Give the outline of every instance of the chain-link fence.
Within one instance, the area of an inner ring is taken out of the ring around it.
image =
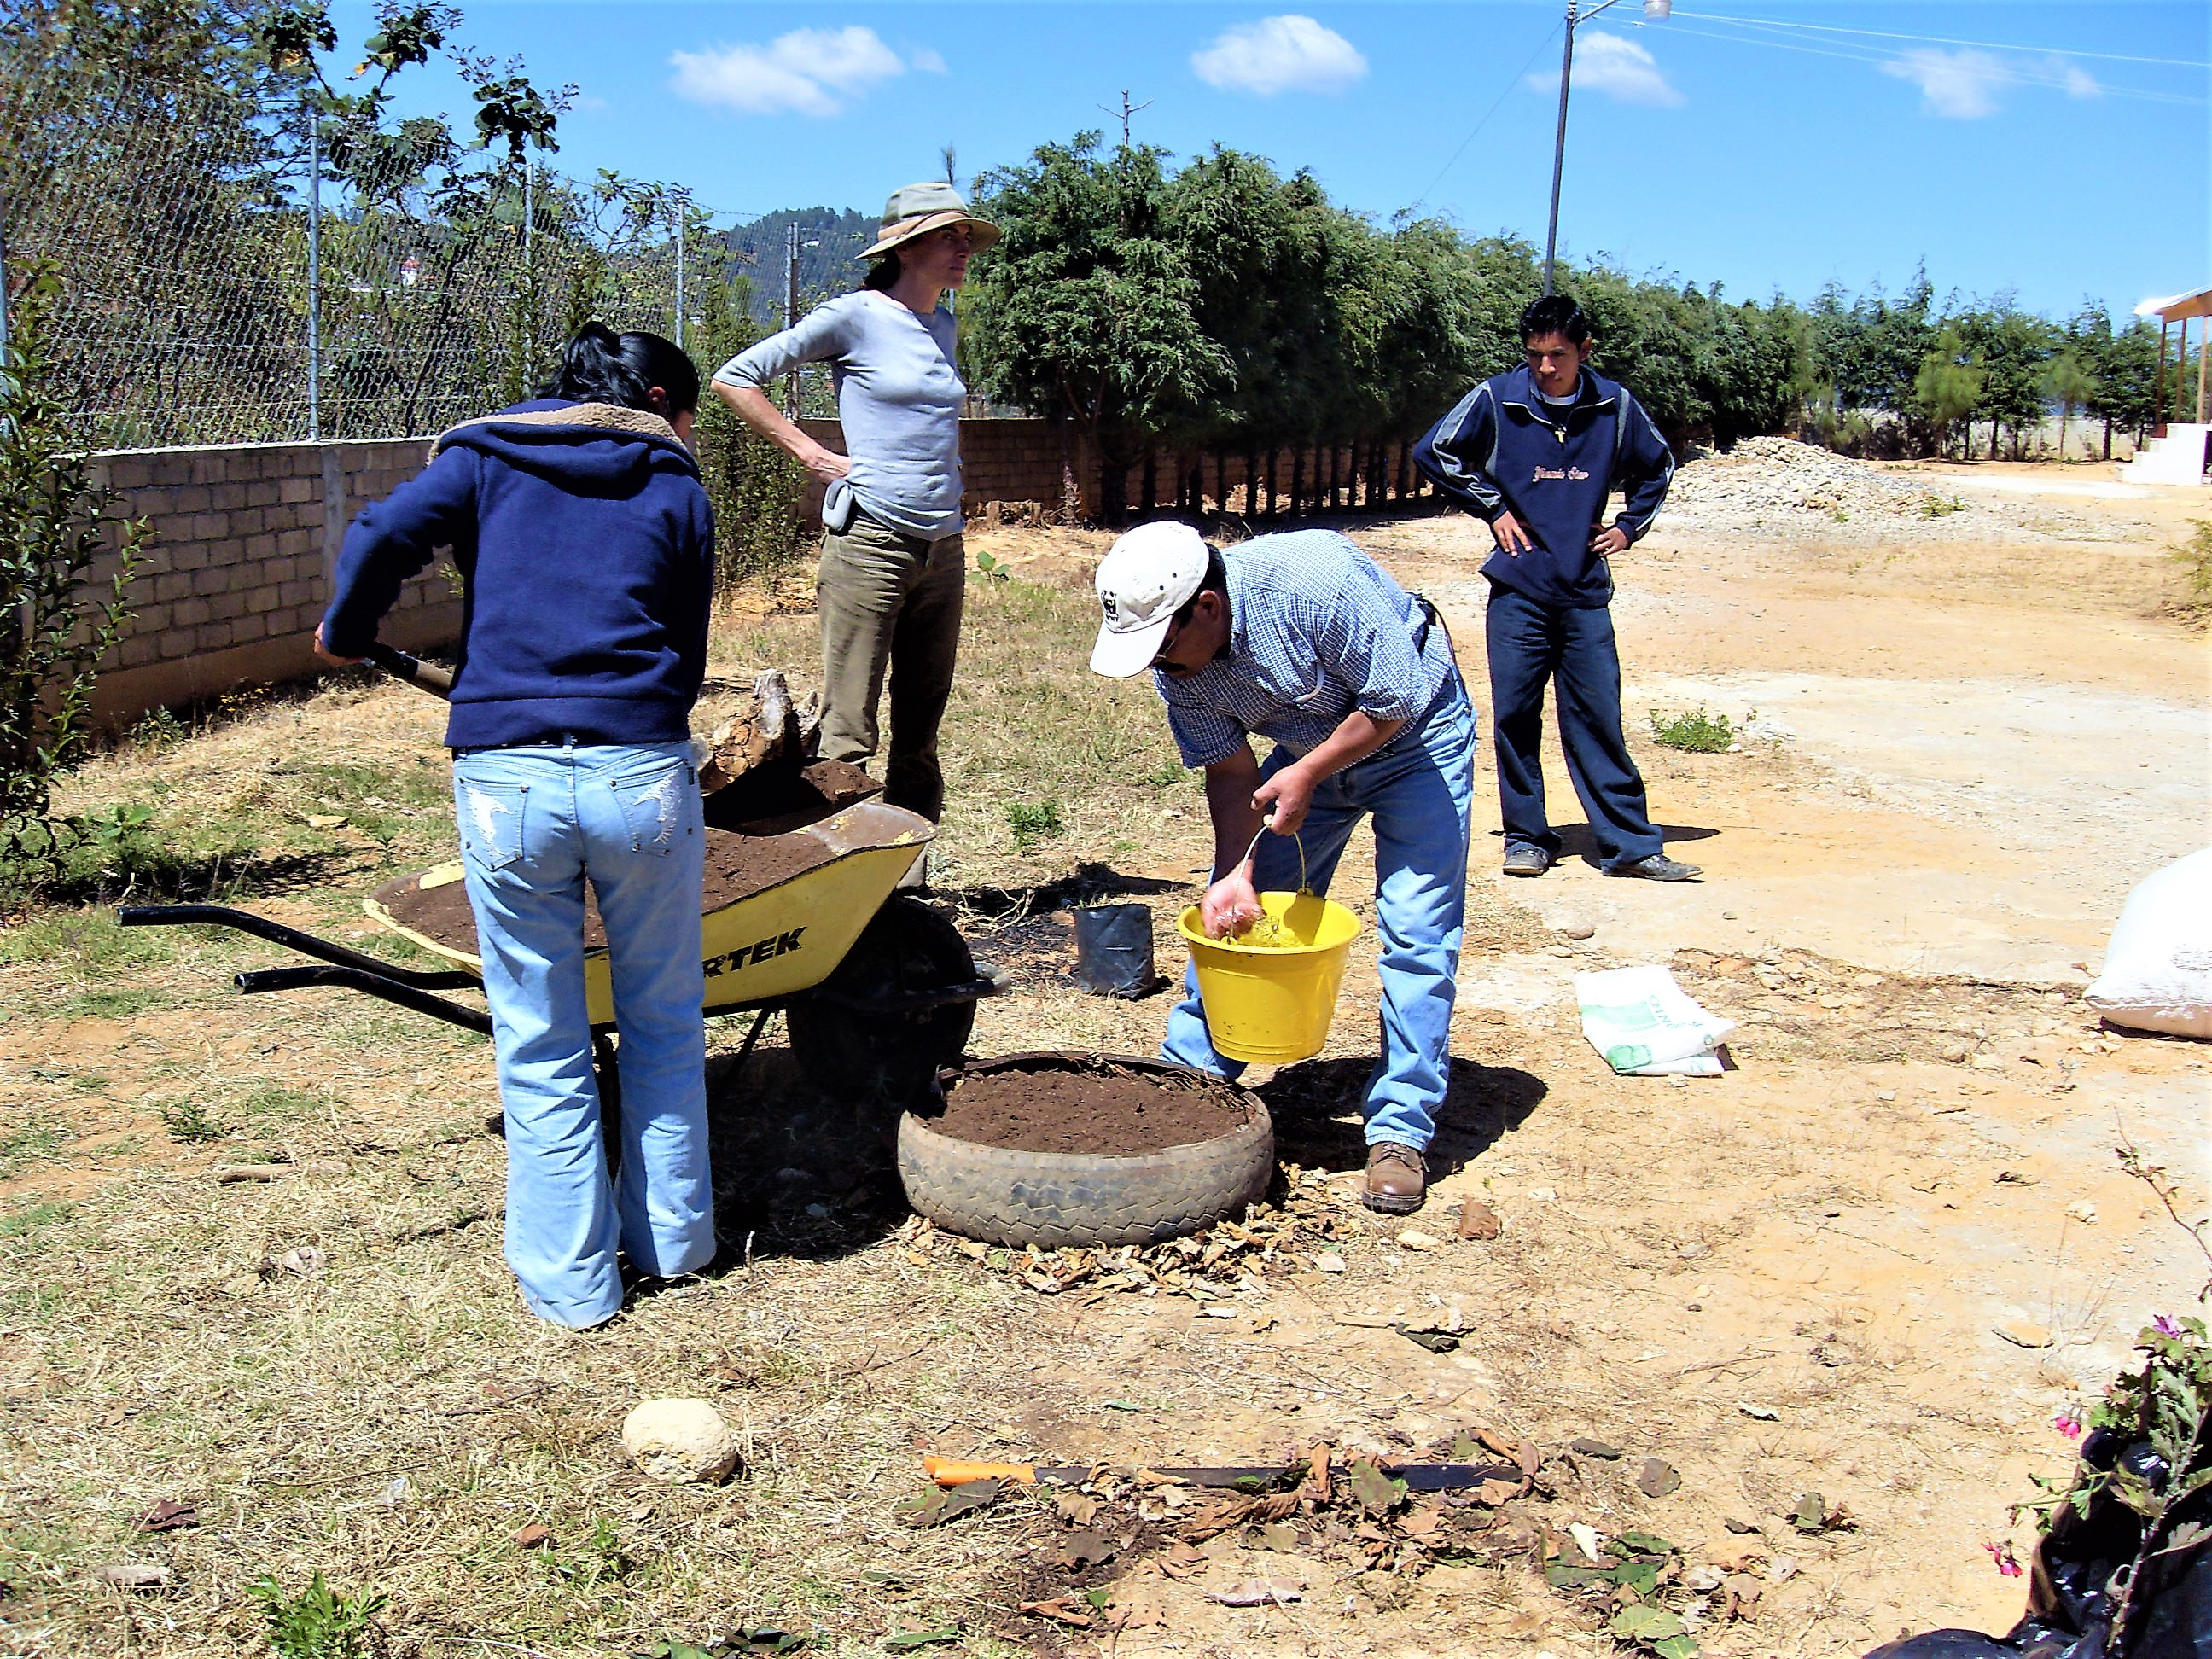
[[[55,344],[83,441],[116,447],[422,434],[524,394],[546,374],[561,343],[586,319],[666,333],[703,356],[759,331],[744,273],[749,251],[728,246],[684,191],[601,178],[587,184],[531,164],[467,155],[408,155],[404,126],[382,173],[332,165],[303,109],[200,84],[184,88],[15,64],[0,71],[0,275],[15,289],[44,266],[58,280]],[[783,301],[784,249],[762,250],[776,278],[763,310]]]

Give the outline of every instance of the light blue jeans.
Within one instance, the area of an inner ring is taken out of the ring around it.
[[[701,902],[704,840],[702,802],[688,743],[577,746],[465,750],[454,757],[455,791],[466,885],[477,924],[504,1109],[508,1166],[504,1252],[533,1311],[561,1325],[584,1329],[613,1318],[623,1303],[617,1247],[640,1273],[661,1278],[702,1269],[715,1255],[704,1082]],[[606,931],[619,1046],[621,1170],[610,1182],[585,992],[585,880],[588,875]]]
[[[1376,848],[1381,1053],[1369,1079],[1364,1111],[1366,1143],[1395,1142],[1425,1150],[1431,1141],[1449,1079],[1449,1040],[1463,925],[1476,730],[1465,690],[1456,675],[1413,728],[1388,748],[1322,781],[1297,836],[1261,836],[1255,862],[1255,884],[1260,890],[1295,890],[1303,845],[1308,885],[1324,896],[1359,817],[1372,815]],[[1211,1043],[1194,967],[1186,967],[1184,1000],[1170,1013],[1161,1058],[1235,1079],[1244,1066],[1217,1053]],[[1269,777],[1295,758],[1279,747],[1261,769]]]

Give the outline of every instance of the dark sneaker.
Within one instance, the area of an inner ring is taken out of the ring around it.
[[[1664,882],[1686,882],[1698,878],[1702,873],[1701,867],[1675,860],[1662,854],[1656,854],[1637,861],[1606,870],[1604,873],[1610,876],[1638,878]]]
[[[1504,860],[1503,872],[1509,876],[1531,878],[1542,876],[1552,866],[1553,855],[1542,847],[1522,842],[1509,848]]]
[[[1382,1142],[1370,1146],[1366,1167],[1364,1198],[1368,1208],[1390,1213],[1408,1213],[1421,1207],[1425,1194],[1425,1161],[1420,1151],[1401,1143]]]

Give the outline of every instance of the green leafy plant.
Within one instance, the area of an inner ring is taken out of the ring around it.
[[[1946,497],[1932,494],[1923,495],[1919,510],[1923,517],[1930,520],[1940,519],[1965,511],[1966,504],[1963,498],[1956,495]]]
[[[1702,706],[1692,712],[1664,716],[1656,707],[1650,712],[1650,723],[1656,742],[1665,747],[1694,753],[1717,753],[1727,751],[1735,741],[1735,734],[1726,714],[1711,715]]]
[[[2195,520],[2193,535],[2171,550],[2171,556],[2180,571],[2182,594],[2172,608],[2186,618],[2201,624],[2212,619],[2212,520]]]
[[[362,1659],[376,1650],[374,1615],[386,1604],[386,1595],[349,1596],[333,1590],[318,1569],[306,1589],[293,1595],[272,1576],[264,1573],[248,1586],[249,1594],[263,1606],[271,1647],[280,1659]]]
[[[61,294],[52,267],[39,264],[13,307],[9,347],[0,360],[0,617],[8,619],[0,629],[0,858],[50,858],[74,838],[50,820],[52,781],[82,757],[91,733],[91,701],[99,665],[115,643],[128,614],[126,595],[151,534],[148,522],[117,517],[119,495],[94,477],[90,459],[72,441],[68,389],[57,367],[52,320]]]
[[[1008,581],[1012,579],[1010,570],[1006,562],[988,551],[978,550],[975,556],[975,568],[978,574],[987,580]]]
[[[1060,836],[1066,832],[1060,803],[1054,799],[1037,803],[1010,802],[1006,808],[1006,818],[1018,850],[1026,854],[1041,842]]]
[[[1153,771],[1144,775],[1140,781],[1156,787],[1166,788],[1192,781],[1195,775],[1182,766],[1178,760],[1163,761]]]
[[[1632,1530],[1602,1543],[1598,1563],[1586,1567],[1558,1561],[1544,1567],[1545,1581],[1556,1589],[1589,1598],[1602,1598],[1601,1605],[1613,1608],[1607,1631],[1637,1652],[1656,1656],[1656,1659],[1694,1659],[1699,1650],[1680,1613],[1662,1604],[1662,1598],[1679,1592],[1681,1551],[1670,1541],[1653,1534]]]
[[[159,1117],[172,1138],[182,1144],[200,1144],[220,1139],[228,1133],[227,1127],[196,1099],[186,1099],[161,1108]]]

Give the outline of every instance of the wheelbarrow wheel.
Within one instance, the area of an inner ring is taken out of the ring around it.
[[[914,898],[895,895],[868,925],[839,966],[814,994],[793,1001],[787,1011],[791,1051],[808,1076],[829,1091],[887,1108],[892,1115],[933,1090],[937,1069],[959,1061],[975,1025],[975,1005],[967,1000],[901,1013],[873,1012],[846,1004],[926,992],[975,979],[975,967],[965,940],[949,919]]]

